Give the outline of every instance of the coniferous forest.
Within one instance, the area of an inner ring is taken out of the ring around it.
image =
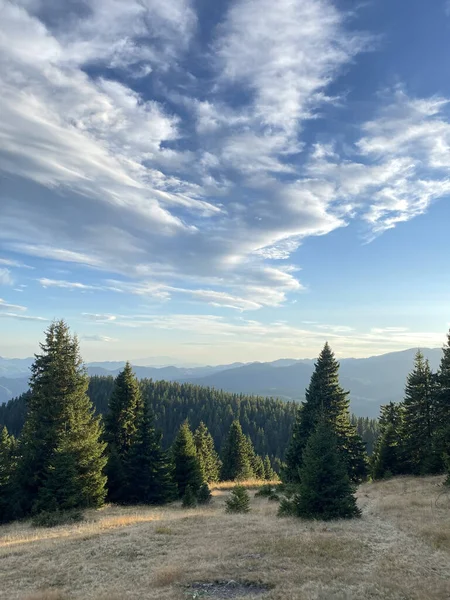
[[[326,343],[317,361],[302,405],[273,399],[232,394],[194,385],[137,380],[129,363],[117,377],[87,377],[76,340],[63,320],[50,324],[32,367],[29,392],[0,408],[0,520],[4,522],[25,517],[101,506],[105,500],[122,504],[163,504],[180,498],[186,507],[210,500],[208,484],[220,480],[240,481],[251,478],[272,481],[277,473],[289,493],[280,503],[280,514],[292,514],[305,518],[351,518],[359,515],[354,496],[355,485],[369,477],[376,479],[402,474],[422,475],[448,472],[450,465],[450,335],[444,348],[439,372],[433,373],[420,351],[406,382],[404,402],[398,404],[388,403],[382,407],[379,422],[352,417],[349,408],[349,394],[339,384],[339,365],[330,347]]]

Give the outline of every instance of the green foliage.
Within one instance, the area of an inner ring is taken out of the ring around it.
[[[177,485],[178,494],[181,499],[185,495],[187,486],[190,486],[193,493],[196,496],[203,482],[199,462],[192,432],[186,420],[181,426],[176,437],[172,448],[172,452],[174,467],[174,478]]]
[[[52,511],[41,511],[34,516],[32,520],[32,525],[35,527],[43,527],[48,528],[69,525],[80,522],[84,520],[83,512],[79,510],[68,510],[64,511],[60,510],[56,510]]]
[[[231,513],[246,513],[250,511],[250,499],[249,495],[247,491],[244,487],[240,485],[236,485],[233,489],[230,496],[225,500],[226,506],[226,512]]]
[[[203,505],[206,504],[210,503],[212,499],[212,495],[209,487],[207,483],[203,483],[198,492],[197,497],[198,503]]]
[[[215,448],[213,439],[206,426],[202,421],[200,423],[194,434],[194,440],[203,480],[209,483],[218,481],[220,476],[221,462]]]
[[[424,359],[422,353],[418,351],[415,358],[414,367],[407,379],[405,391],[405,398],[403,404],[403,429],[402,433],[404,450],[407,458],[407,470],[414,474],[424,474],[428,472],[427,465],[433,450],[433,433],[435,429],[436,418],[434,401],[435,395],[435,380],[431,371],[428,361]]]
[[[244,434],[250,436],[256,453],[261,456],[269,455],[273,467],[277,474],[281,472],[287,444],[290,438],[298,403],[266,398],[229,393],[205,387],[174,382],[144,380],[139,381],[142,398],[146,398],[155,416],[155,427],[162,432],[162,444],[166,450],[170,447],[182,422],[188,418],[193,427],[197,428],[203,420],[214,441],[215,448],[223,448],[225,444],[231,422],[235,419],[239,419]],[[9,432],[18,435],[22,429],[25,418],[27,393],[0,406],[0,424],[7,426]],[[114,377],[92,376],[89,380],[88,394],[95,406],[98,413],[106,415],[114,384]],[[376,420],[369,418],[367,428],[363,420],[359,420],[359,431],[369,448]]]
[[[108,460],[106,471],[108,478],[108,496],[111,501],[123,503],[128,502],[127,493],[128,488],[127,481],[126,465],[128,453],[136,437],[139,420],[139,414],[142,409],[142,400],[138,382],[132,370],[131,364],[127,362],[123,370],[119,373],[114,381],[114,386],[105,418],[105,439],[108,444],[107,452]]]
[[[392,402],[381,407],[380,422],[380,436],[377,442],[371,459],[372,471],[372,478],[377,479],[386,478],[388,472],[392,474],[400,474],[404,472],[402,439],[401,434],[403,426],[403,408],[401,404],[396,404]]]
[[[183,508],[195,508],[197,505],[197,498],[195,493],[190,485],[187,485],[185,489],[184,494],[182,498],[182,504]]]
[[[176,498],[176,490],[173,480],[173,468],[167,453],[161,448],[161,434],[155,430],[154,417],[148,405],[147,399],[145,399],[137,416],[137,426],[135,434],[125,460],[126,474],[126,502],[133,504],[164,504]]]
[[[270,459],[268,455],[267,454],[264,458],[264,464],[263,462],[264,472],[264,479],[268,481],[272,481],[276,476],[276,474],[272,467]]]
[[[234,420],[231,425],[226,443],[223,451],[222,464],[222,480],[244,480],[254,476],[253,470],[251,464],[252,452],[253,448],[250,446],[248,438],[243,434],[241,425],[238,420]]]
[[[15,467],[15,441],[13,437],[9,435],[6,426],[0,429],[0,524],[7,521],[13,516],[13,482],[12,480]]]
[[[286,482],[300,483],[300,472],[303,462],[303,455],[310,436],[315,430],[320,419],[325,419],[329,424],[337,439],[338,448],[351,479],[356,482],[364,478],[367,472],[366,456],[364,446],[354,427],[350,421],[349,401],[348,393],[343,390],[339,383],[339,364],[327,342],[318,358],[308,389],[305,394],[306,400],[298,411],[286,457],[286,467],[282,476]]]
[[[297,507],[295,502],[293,499],[282,497],[280,503],[278,510],[277,515],[281,517],[292,517],[297,516]]]
[[[264,484],[266,485],[261,486],[257,492],[256,491],[255,497],[268,497],[272,496],[275,492],[274,488],[273,486],[269,484]]]
[[[86,393],[88,381],[79,352],[77,339],[73,337],[64,321],[58,321],[51,324],[46,332],[45,343],[41,344],[41,354],[35,356],[30,382],[31,392],[28,398],[28,411],[19,446],[20,459],[17,471],[17,492],[16,505],[18,513],[25,516],[41,505],[44,498],[50,497],[55,491],[56,499],[51,508],[61,508],[66,505],[82,508],[99,506],[104,502],[106,477],[102,474],[106,461],[104,454],[105,444],[101,442],[102,430],[99,417],[94,416],[92,404]],[[61,484],[70,490],[62,492]]]
[[[319,423],[311,436],[305,449],[300,475],[299,493],[294,500],[297,516],[308,519],[320,519],[325,520],[356,517],[360,515],[346,467],[338,448],[336,435],[331,425],[325,421]]]

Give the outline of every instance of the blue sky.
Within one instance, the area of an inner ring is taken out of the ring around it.
[[[26,356],[35,351],[49,320],[64,317],[78,334],[86,360],[169,356],[179,362],[215,363],[315,356],[327,338],[339,356],[364,356],[412,347],[441,346],[449,323],[450,280],[448,276],[450,195],[450,3],[443,0],[380,0],[359,3],[349,0],[239,0],[211,2],[207,0],[65,0],[0,0],[0,356]]]

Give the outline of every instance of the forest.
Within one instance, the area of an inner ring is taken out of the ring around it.
[[[269,482],[264,493],[280,502],[279,513],[308,518],[350,518],[360,515],[354,494],[357,485],[368,478],[379,479],[401,474],[425,475],[449,472],[450,462],[450,335],[444,348],[439,372],[433,373],[419,350],[406,384],[404,402],[382,406],[379,423],[350,416],[349,395],[339,384],[339,364],[327,342],[319,356],[302,404],[296,404],[273,399],[232,394],[198,386],[137,379],[129,362],[115,378],[87,377],[77,340],[63,320],[50,324],[31,370],[30,391],[0,409],[0,519],[9,521],[30,516],[47,519],[49,514],[99,507],[106,501],[125,505],[140,504],[163,504],[179,498],[186,507],[211,501],[210,483],[222,480],[239,482],[251,478]],[[248,501],[245,490],[237,486],[230,505],[245,512]]]
[[[211,388],[190,384],[142,379],[139,383],[141,395],[147,398],[154,415],[156,428],[161,431],[163,447],[167,448],[171,445],[179,427],[187,419],[193,428],[197,428],[201,421],[205,423],[214,440],[216,448],[221,449],[232,421],[238,419],[245,435],[250,436],[256,452],[260,455],[268,454],[277,472],[284,457],[294,422],[298,404],[294,402],[256,396],[229,393]],[[0,426],[6,426],[9,432],[15,436],[19,435],[25,421],[28,392],[0,406]],[[110,376],[91,376],[87,392],[98,414],[107,414],[109,401],[114,387],[114,378]],[[378,420],[351,415],[351,421],[366,445],[367,453],[371,456],[378,433]]]

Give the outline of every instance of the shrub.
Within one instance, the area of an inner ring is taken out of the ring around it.
[[[250,508],[250,499],[249,495],[247,491],[244,487],[240,485],[236,485],[232,491],[230,497],[226,499],[226,512],[231,513],[245,513],[249,512]]]
[[[190,485],[187,485],[185,491],[182,501],[182,506],[185,508],[195,508],[197,505],[197,499]]]
[[[270,497],[275,493],[272,485],[268,484],[266,484],[262,486],[261,487],[255,495],[255,497],[265,497],[269,498]]]
[[[280,504],[278,511],[278,516],[283,517],[297,516],[296,515],[296,505],[294,501],[287,498],[282,498]]]
[[[199,490],[198,494],[197,495],[197,499],[198,503],[203,505],[208,503],[211,502],[212,496],[209,487],[207,483],[203,483]]]
[[[53,511],[43,511],[34,516],[32,523],[34,527],[54,527],[73,524],[84,520],[83,512],[79,510],[74,510],[66,511],[57,510]]]

